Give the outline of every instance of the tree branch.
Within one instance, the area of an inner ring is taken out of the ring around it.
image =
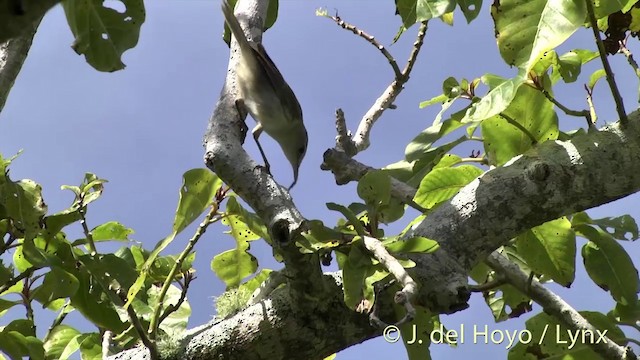
[[[535,279],[530,281],[529,276],[525,273],[514,263],[510,261],[501,254],[494,252],[485,259],[485,262],[492,268],[507,279],[509,283],[543,307],[544,312],[556,318],[571,330],[580,333],[587,331],[597,333],[596,328],[589,323],[585,318],[561,298],[546,288]],[[622,360],[637,359],[632,351],[622,346],[618,345],[609,338],[604,341],[590,342],[587,344],[606,359],[617,359]]]
[[[436,240],[440,245],[439,250],[430,254],[410,255],[417,266],[411,269],[411,276],[420,286],[415,303],[425,305],[435,312],[450,313],[466,308],[470,292],[467,283],[467,275],[473,265],[522,231],[558,217],[601,205],[640,190],[640,113],[629,114],[630,121],[623,130],[617,122],[597,131],[575,137],[571,142],[549,141],[540,144],[526,154],[515,159],[509,165],[491,170],[462,189],[456,196],[433,211],[409,236],[420,235]],[[247,308],[230,318],[220,320],[202,328],[184,339],[185,350],[180,353],[181,359],[211,358],[220,355],[233,359],[257,359],[263,345],[276,358],[320,358],[381,334],[371,327],[365,314],[360,314],[344,306],[340,277],[332,273],[331,282],[324,278],[325,293],[321,301],[308,300],[306,306],[291,300],[286,288],[278,288],[267,299]],[[139,348],[122,353],[113,359],[141,358],[146,350]],[[334,335],[324,338],[322,342],[314,341],[318,333]],[[343,155],[347,167],[358,162]],[[391,306],[382,306],[382,311],[391,310]],[[379,315],[394,318],[393,313]],[[343,174],[343,168],[333,170]],[[326,153],[340,153],[334,149]],[[336,160],[331,166],[339,166]],[[274,348],[272,344],[283,345]]]
[[[62,0],[0,0],[0,45],[11,39],[16,38],[35,28],[47,11]]]
[[[179,353],[179,359],[223,359],[259,360],[267,357],[277,359],[321,359],[349,346],[379,335],[380,331],[369,324],[368,316],[354,311],[345,306],[341,289],[342,279],[339,274],[334,273],[323,277],[324,288],[330,296],[318,302],[310,301],[315,310],[309,311],[307,307],[301,306],[289,296],[290,292],[283,287],[274,291],[269,298],[249,307],[222,321],[213,322],[181,340],[184,350]],[[143,346],[120,353],[107,359],[142,359],[149,354]],[[387,305],[384,309],[384,316],[393,317],[393,308]],[[318,342],[318,334],[333,334],[337,336],[326,336]]]
[[[523,231],[559,217],[604,204],[636,192],[640,190],[640,112],[630,113],[627,128],[616,122],[600,130],[577,136],[571,141],[549,141],[540,144],[526,154],[516,157],[506,166],[490,170],[465,187],[454,197],[440,206],[406,236],[423,236],[438,241],[441,249],[431,254],[409,255],[416,264],[414,278],[421,285],[417,303],[440,313],[451,313],[465,308],[470,294],[466,277],[472,267],[496,249]],[[369,168],[330,149],[325,154],[324,169],[329,169],[335,174],[338,184],[356,180]],[[407,199],[416,191],[407,186],[397,187],[392,181],[392,196]]]
[[[3,109],[9,94],[20,71],[31,47],[32,41],[41,20],[42,16],[34,22],[30,24],[30,28],[27,28],[23,34],[0,44],[0,113]]]

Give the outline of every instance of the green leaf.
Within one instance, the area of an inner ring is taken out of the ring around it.
[[[576,252],[575,235],[567,218],[564,217],[559,219],[548,222],[533,228],[520,235],[516,239],[516,245],[518,252],[534,272],[548,276],[562,286],[569,287],[574,280],[575,276],[575,260]]]
[[[121,12],[115,9],[108,7],[106,3],[96,0],[67,0],[62,3],[70,29],[76,38],[72,46],[76,53],[85,55],[86,60],[91,66],[100,71],[111,72],[123,69],[125,66],[121,60],[122,53],[136,46],[139,37],[140,29],[145,20],[145,8],[142,0],[121,0],[126,9]]]
[[[307,229],[309,230],[302,233],[304,240],[300,239],[298,243],[304,253],[312,253],[320,249],[327,248],[333,248],[339,246],[343,235],[338,231],[325,226],[320,220],[307,220]]]
[[[503,0],[492,4],[491,11],[495,24],[495,28],[499,50],[508,65],[520,67],[526,74],[530,71],[539,57],[545,52],[553,49],[561,44],[573,34],[576,30],[582,26],[586,18],[586,6],[583,1],[561,0],[554,1],[542,0]]]
[[[362,224],[355,214],[349,209],[341,205],[334,203],[327,203],[326,205],[329,210],[337,211],[343,214],[345,217],[353,227],[355,231],[358,235],[364,236],[366,232]]]
[[[2,316],[13,306],[22,304],[22,302],[18,300],[12,301],[7,300],[0,298],[0,316]]]
[[[437,103],[443,103],[447,101],[448,100],[448,96],[444,94],[441,94],[430,99],[422,102],[419,104],[419,108],[424,108]]]
[[[574,227],[577,232],[589,240],[582,248],[582,255],[584,259],[584,264],[588,274],[595,283],[605,290],[610,292],[615,301],[623,305],[635,305],[638,301],[639,280],[638,273],[629,255],[620,244],[604,231],[596,229],[587,225],[579,225]]]
[[[433,146],[436,141],[463,125],[463,124],[452,117],[446,120],[441,123],[433,125],[423,131],[408,144],[405,150],[405,160],[411,162],[423,158]],[[463,111],[460,115],[464,115]]]
[[[82,360],[101,360],[103,359],[102,355],[101,340],[100,334],[96,333],[87,333],[82,335],[83,337],[80,343],[80,349]]]
[[[108,182],[107,180],[99,178],[95,174],[91,173],[86,173],[81,186],[82,204],[85,206],[92,202],[96,200],[101,196],[104,189],[104,183]]]
[[[418,1],[414,0],[397,0],[396,5],[398,12],[401,17],[404,26],[408,28],[416,22],[420,22],[439,17],[454,10],[456,5],[456,0],[422,0]]]
[[[211,263],[211,268],[221,280],[225,282],[227,289],[239,286],[242,280],[246,277],[256,272],[258,265],[257,259],[247,252],[249,248],[248,242],[241,242],[236,249],[228,250],[217,255],[213,259]]]
[[[384,245],[391,253],[430,253],[434,251],[439,247],[438,243],[434,240],[429,239],[424,237],[416,236],[405,240],[401,240],[395,241]]]
[[[606,76],[606,73],[604,69],[599,69],[594,72],[591,75],[589,79],[588,86],[590,90],[593,90],[597,82],[601,79]]]
[[[479,14],[481,9],[482,4],[482,0],[457,0],[459,6],[468,23],[472,22]]]
[[[79,331],[68,325],[60,324],[55,327],[47,336],[44,343],[45,356],[49,359],[58,359],[62,360],[68,358],[68,356],[62,357],[62,353],[70,355],[74,353],[78,348],[74,350],[68,348],[73,339],[80,335]]]
[[[68,343],[61,355],[61,360],[66,359],[80,349],[82,360],[97,360],[102,359],[100,334],[96,333],[85,333],[83,334],[79,334],[72,338]]]
[[[638,0],[623,0],[605,1],[602,0],[598,1],[594,1],[594,10],[596,18],[600,19],[605,17],[616,12],[621,11],[625,13],[629,11],[631,8]]]
[[[435,169],[426,175],[422,180],[414,198],[414,201],[428,210],[436,206],[436,205],[449,199],[457,193],[460,189],[468,184],[483,173],[482,169],[469,165],[463,165],[455,168],[443,168]]]
[[[249,294],[253,294],[253,292],[259,288],[271,275],[273,271],[269,269],[263,269],[254,276],[254,277],[249,280],[241,285],[239,291],[245,291]]]
[[[115,221],[111,221],[100,225],[91,230],[91,233],[94,241],[107,241],[111,240],[120,241],[129,241],[128,236],[134,232],[132,229],[128,228],[121,224]]]
[[[370,258],[361,250],[359,246],[352,246],[348,256],[342,265],[344,296],[345,305],[351,309],[355,309],[363,299],[364,281],[367,273],[367,269],[371,264]]]
[[[232,195],[228,197],[226,208],[226,213],[236,215],[236,220],[243,222],[248,228],[252,232],[265,240],[270,244],[270,237],[267,228],[262,220],[254,213],[248,211],[241,206],[238,201],[236,197]]]
[[[376,264],[378,265],[371,266],[367,268],[367,272],[365,275],[363,291],[363,297],[368,301],[370,305],[374,304],[375,300],[375,289],[374,287],[376,283],[383,280],[389,276],[389,271],[380,264]]]
[[[165,318],[159,326],[170,338],[177,338],[183,334],[186,329],[188,319],[191,314],[191,308],[187,300],[183,301],[178,309]],[[170,305],[174,305],[178,303],[182,293],[180,289],[173,285],[171,285],[166,293],[163,304],[163,311],[167,309]],[[157,286],[151,286],[148,291],[148,302],[149,307],[154,308],[158,306],[158,301],[161,288]]]
[[[452,154],[445,154],[440,160],[433,168],[433,169],[444,168],[453,167],[451,166],[456,165],[462,162],[462,158],[456,155]]]
[[[80,266],[81,271],[77,277],[79,284],[78,290],[70,299],[70,304],[76,309],[86,318],[98,327],[109,329],[117,333],[123,331],[127,328],[127,324],[121,322],[112,302],[105,293],[105,288],[104,290],[95,277],[99,277],[104,281],[109,281],[109,277],[105,272],[112,270],[122,272],[125,269],[131,269],[126,261],[118,262],[111,260],[114,255],[109,254],[104,262],[100,259],[94,262],[89,255],[79,258],[80,264],[90,265],[88,266]],[[117,279],[126,283],[127,276],[117,275]],[[133,270],[133,275],[128,275],[130,284],[136,276],[135,270]],[[123,269],[118,269],[119,265]],[[107,286],[112,283],[108,282]]]
[[[598,334],[587,331],[576,332],[575,330],[569,330],[554,317],[543,312],[526,321],[526,329],[532,335],[530,340],[525,343],[516,341],[516,345],[510,350],[508,358],[512,360],[519,359],[527,359],[531,353],[537,354],[538,358],[551,359],[569,359],[592,360],[602,359],[602,357],[593,351],[593,344],[599,339]],[[602,313],[581,311],[580,314],[591,324],[600,331],[606,331],[606,336],[619,344],[623,344],[624,333]],[[570,335],[577,340],[572,344]]]
[[[42,304],[43,308],[48,306],[53,301],[57,299],[66,298],[70,297],[76,293],[79,287],[79,281],[74,275],[58,267],[53,267],[50,272],[45,274],[43,283],[33,290],[33,298]]]
[[[7,217],[13,219],[13,226],[25,232],[25,239],[32,239],[40,232],[42,220],[47,211],[47,207],[42,196],[42,189],[40,185],[29,179],[25,179],[14,182],[10,180],[5,174],[0,174],[5,180],[0,182],[0,205],[3,207]]]
[[[524,82],[526,78],[526,74],[521,70],[516,77],[502,81],[498,84],[492,84],[491,76],[485,75],[481,77],[482,82],[489,85],[491,90],[483,97],[472,105],[467,111],[463,119],[461,119],[461,123],[478,122],[496,115],[500,113],[506,109],[515,97],[518,90]]]
[[[229,231],[225,231],[225,233],[229,234],[238,242],[251,241],[255,240],[260,239],[260,236],[251,231],[247,225],[242,219],[235,215],[229,215],[222,220],[223,224],[227,225],[230,229]]]
[[[380,222],[387,224],[394,222],[400,219],[404,214],[406,206],[402,201],[394,197],[391,197],[388,203],[381,206],[378,210],[378,217]]]
[[[358,181],[357,192],[359,197],[364,200],[368,207],[376,209],[389,203],[391,196],[391,184],[389,175],[380,170],[370,170]]]
[[[581,212],[574,215],[572,219],[572,224],[573,226],[584,224],[597,226],[604,231],[618,240],[634,240],[638,239],[640,235],[639,232],[638,227],[633,217],[629,215],[624,215],[617,217],[607,217],[599,219],[591,219],[585,212]],[[627,234],[630,234],[631,238],[627,238]]]
[[[399,328],[407,354],[409,360],[432,360],[430,352],[431,336],[433,333],[434,339],[438,340],[439,333],[445,339],[447,332],[442,324],[438,320],[438,316],[433,314],[425,308],[419,306],[415,308],[416,312],[415,318],[412,321],[402,324]],[[394,304],[394,309],[397,319],[401,319],[405,315],[406,311],[403,307]]]
[[[28,356],[31,360],[44,360],[44,351],[43,344],[40,340],[36,338],[35,330],[35,326],[32,321],[24,319],[17,319],[4,326],[0,332],[0,350],[14,359],[21,359]]]
[[[133,299],[142,287],[151,266],[160,252],[170,244],[174,240],[175,236],[183,230],[199,216],[203,213],[206,208],[212,203],[216,192],[223,182],[213,173],[207,169],[197,168],[185,172],[183,176],[183,184],[180,191],[180,197],[174,220],[172,233],[158,243],[143,265],[140,275],[136,281],[129,289],[126,302],[125,307],[129,306]]]
[[[183,176],[183,184],[181,188],[179,201],[173,225],[173,230],[175,234],[179,233],[201,215],[206,208],[211,204],[218,189],[222,185],[222,181],[212,172],[209,169],[197,168],[185,172]]]
[[[501,112],[508,118],[498,115],[485,120],[481,124],[484,141],[485,151],[488,155],[491,163],[498,166],[502,165],[515,156],[524,153],[534,145],[533,138],[537,143],[557,139],[559,133],[558,128],[558,119],[552,104],[541,92],[528,86],[522,86],[507,109]],[[507,118],[515,121],[521,128],[512,124]]]
[[[562,55],[558,58],[557,70],[553,73],[559,73],[565,83],[575,82],[581,72],[581,66],[598,57],[598,51],[593,51],[580,49],[576,49],[568,52]],[[555,74],[552,74],[552,81],[554,78]]]
[[[71,224],[81,220],[81,215],[75,203],[74,206],[52,215],[45,217],[44,221],[46,225],[46,236],[51,237],[55,236],[59,232],[65,227]]]

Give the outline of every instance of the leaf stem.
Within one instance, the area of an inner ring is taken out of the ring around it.
[[[219,217],[214,219],[214,216],[218,213],[220,201],[214,201],[210,210],[203,221],[198,227],[195,233],[177,259],[174,265],[167,276],[164,282],[158,297],[158,301],[154,310],[153,317],[151,318],[148,332],[151,339],[155,339],[157,335],[157,331],[159,327],[161,318],[161,312],[164,306],[164,300],[169,288],[182,265],[182,264],[206,230],[209,225],[219,219]]]
[[[529,130],[524,127],[514,119],[507,115],[503,113],[498,114],[508,122],[508,123],[522,131],[532,142],[532,144],[537,144],[538,142],[536,138],[529,132]]]
[[[616,109],[619,117],[621,125],[625,125],[628,121],[622,98],[618,88],[616,84],[613,72],[607,58],[607,53],[600,35],[600,31],[598,27],[593,5],[591,0],[585,0],[589,19],[592,28],[599,52],[600,57],[606,74],[606,78],[616,105]]]

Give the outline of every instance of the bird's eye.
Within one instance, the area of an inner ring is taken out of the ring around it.
[[[300,147],[298,150],[298,151],[299,154],[303,154],[305,152],[305,148],[304,147]]]

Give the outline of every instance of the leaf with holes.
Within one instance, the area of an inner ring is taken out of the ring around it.
[[[111,72],[123,69],[125,66],[121,59],[122,54],[127,50],[135,47],[138,41],[141,26],[145,20],[145,8],[142,0],[125,0],[104,2],[95,0],[67,0],[62,3],[70,29],[75,37],[72,47],[76,53],[84,55],[88,63],[98,71]],[[117,4],[116,8],[109,7],[114,4]]]
[[[258,267],[257,259],[252,255],[248,253],[249,246],[249,242],[241,242],[236,249],[228,250],[217,255],[213,259],[211,263],[211,268],[220,279],[225,282],[227,289],[238,287],[244,278],[255,273]]]

